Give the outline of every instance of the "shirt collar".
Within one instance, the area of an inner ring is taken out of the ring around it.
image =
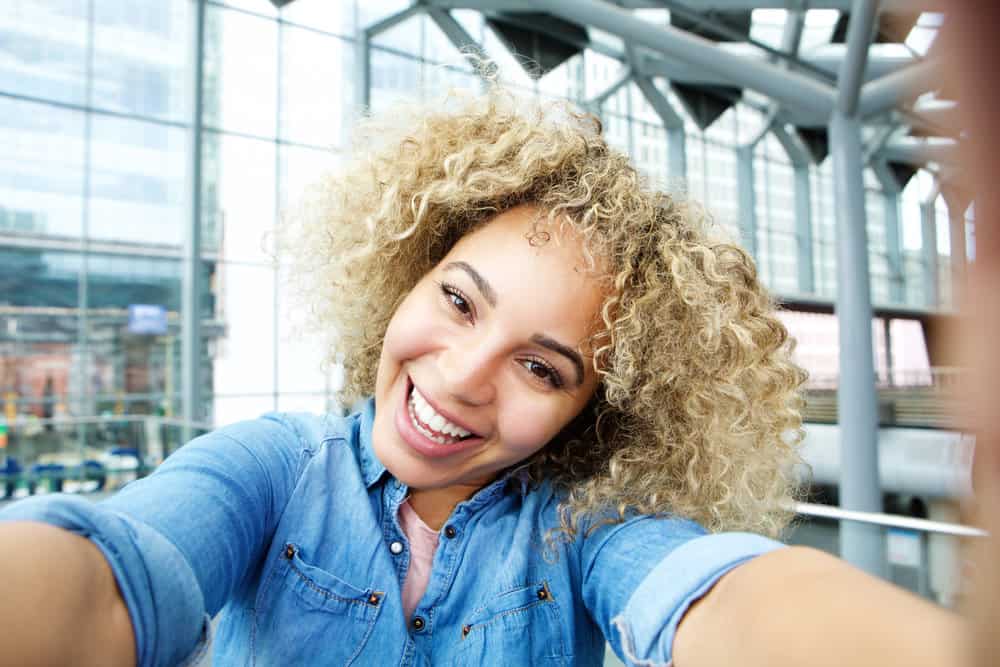
[[[372,442],[372,435],[375,413],[375,401],[373,397],[364,401],[360,411],[360,415],[357,422],[359,430],[359,452],[361,469],[366,488],[370,488],[375,483],[387,472],[385,467],[374,453]]]

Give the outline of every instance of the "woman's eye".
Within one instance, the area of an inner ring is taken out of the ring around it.
[[[537,360],[527,359],[523,363],[526,369],[533,375],[539,379],[547,382],[554,388],[558,388],[562,387],[562,379],[558,372],[550,366]]]
[[[449,297],[452,303],[458,311],[465,315],[471,314],[471,309],[468,303],[462,296],[450,292]]]
[[[470,319],[474,316],[474,311],[471,302],[465,297],[463,293],[453,286],[446,284],[441,284],[440,288],[444,297],[454,310],[456,310],[463,318]]]

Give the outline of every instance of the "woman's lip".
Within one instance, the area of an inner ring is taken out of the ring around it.
[[[402,402],[397,406],[395,417],[395,426],[401,438],[416,452],[428,458],[442,458],[465,452],[482,444],[484,438],[476,436],[468,438],[449,445],[442,445],[425,436],[415,427],[410,418],[409,411],[409,392],[411,385],[408,380],[407,390],[404,394]]]
[[[458,419],[448,412],[444,410],[422,391],[421,395],[428,404],[440,415],[453,424],[471,433],[471,438],[482,437],[472,428]],[[411,377],[407,376],[407,386],[406,397],[409,401],[409,396],[415,385]]]

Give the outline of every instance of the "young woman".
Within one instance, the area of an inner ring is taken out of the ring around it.
[[[743,250],[711,236],[696,208],[646,187],[626,158],[608,147],[596,122],[559,104],[526,102],[495,88],[478,98],[449,97],[444,103],[368,123],[354,157],[337,177],[317,188],[279,240],[296,261],[307,304],[347,373],[342,398],[372,397],[351,417],[274,415],[214,431],[182,448],[151,475],[101,504],[63,495],[25,500],[0,513],[0,569],[8,579],[0,606],[5,658],[13,664],[180,664],[197,660],[208,640],[208,619],[222,612],[214,647],[216,664],[299,665],[600,665],[606,639],[622,659],[633,665],[951,664],[961,630],[952,616],[817,551],[784,547],[775,540],[788,519],[800,431],[798,388],[805,374],[788,360],[787,335]]]

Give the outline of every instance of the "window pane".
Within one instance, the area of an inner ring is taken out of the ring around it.
[[[34,236],[80,237],[82,231],[82,211],[84,143],[84,115],[79,112],[63,110],[45,105],[0,98],[0,181],[0,238],[12,234]]]
[[[339,163],[340,155],[331,152],[292,146],[281,146],[281,203],[282,209],[288,209],[295,206],[300,200],[308,187],[318,182],[325,177],[329,177],[330,173]]]
[[[0,13],[0,90],[13,93],[75,104],[85,104],[85,81],[87,62],[87,0],[6,0]]]
[[[230,131],[273,137],[276,130],[277,98],[277,25],[274,21],[235,11],[209,6],[207,10],[204,99],[204,117],[206,125]]]
[[[124,120],[96,115],[93,119],[92,167],[89,230],[91,238],[118,242],[180,246],[183,242],[185,228],[188,131],[152,123]]]
[[[354,99],[353,45],[340,39],[293,27],[285,27],[282,32],[282,66],[281,137],[295,142],[323,147],[336,147],[343,144],[345,128],[349,125]]]
[[[214,362],[214,388],[216,394],[236,396],[273,392],[275,387],[274,368],[275,349],[274,326],[275,319],[274,304],[274,270],[269,267],[224,263],[217,267],[216,295],[219,302],[219,312],[226,325],[225,335],[217,340]],[[269,399],[263,410],[273,409],[273,404]],[[216,412],[217,420],[221,419],[220,413]],[[216,423],[226,423],[228,418]]]
[[[190,74],[188,63],[192,28],[190,10],[192,3],[186,0],[97,0],[95,10],[94,78],[93,102],[95,106],[121,112],[174,120],[185,120]]]
[[[203,165],[203,238],[207,239],[203,249],[207,253],[217,251],[222,260],[270,263],[270,257],[264,247],[266,233],[272,229],[275,217],[275,196],[276,180],[275,145],[270,142],[206,132]]]
[[[282,18],[288,21],[320,30],[345,35],[353,35],[355,31],[354,12],[354,3],[345,1],[335,2],[328,0],[297,0],[286,6],[281,11]]]

